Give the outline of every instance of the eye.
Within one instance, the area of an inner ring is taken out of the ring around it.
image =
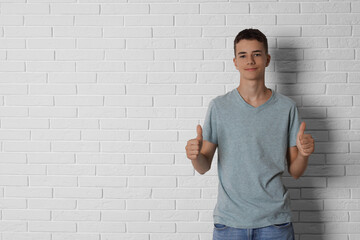
[[[244,55],[240,55],[239,58],[244,58],[246,56]]]
[[[259,53],[255,54],[255,56],[262,56],[260,55],[262,54]]]

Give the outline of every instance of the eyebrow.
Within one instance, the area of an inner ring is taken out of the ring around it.
[[[263,52],[260,50],[256,50],[252,51],[253,53],[256,52]],[[246,52],[239,52],[238,55],[241,54],[246,54]]]

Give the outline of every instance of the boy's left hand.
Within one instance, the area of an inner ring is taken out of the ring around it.
[[[306,125],[305,122],[302,122],[300,126],[299,133],[298,131],[296,143],[298,150],[298,151],[301,155],[306,157],[310,155],[314,152],[314,140],[310,134],[306,134],[304,133]]]

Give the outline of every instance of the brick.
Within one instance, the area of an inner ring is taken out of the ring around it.
[[[171,49],[175,48],[175,40],[171,39],[150,39],[146,38],[144,39],[132,39],[131,41],[127,41],[127,48],[130,49]]]
[[[277,38],[278,48],[305,48],[303,49],[310,48],[326,48],[328,47],[327,38],[321,37],[316,38],[312,37],[293,38],[285,37]]]
[[[149,8],[150,10],[149,4],[131,4],[127,3],[123,4],[119,3],[121,4],[102,4],[101,7],[101,13],[99,14],[110,15],[136,15],[140,14],[145,15],[149,13]]]
[[[167,233],[174,233],[175,231],[175,223],[159,223],[143,222],[139,222],[137,223],[128,223],[127,225],[127,229],[129,233],[155,233],[159,232],[162,233],[162,232]]]
[[[69,4],[66,4],[59,3],[55,4],[50,4],[51,13],[57,15],[85,15],[92,14],[96,15],[100,13],[100,5],[96,4],[71,4],[71,8],[69,8]]]
[[[224,71],[224,67],[223,62],[208,61],[198,62],[190,61],[182,62],[178,61],[175,63],[175,67],[176,71],[181,72],[211,72],[213,71],[220,72]]]
[[[332,141],[359,141],[360,139],[360,131],[348,130],[349,131],[343,130],[339,130],[335,131],[329,131],[329,140]]]
[[[174,20],[175,22],[175,26],[208,26],[225,25],[225,16],[213,14],[205,14],[203,15],[176,15]]]
[[[199,50],[155,50],[155,60],[165,60],[169,61],[182,60],[202,60],[203,58],[203,51]]]
[[[152,190],[153,194],[153,198],[158,199],[194,199],[200,198],[200,189],[154,189]]]
[[[360,38],[358,37],[343,37],[341,38],[336,37],[332,38],[329,38],[329,47],[332,48],[342,48],[343,51],[344,49],[345,48],[358,48],[360,45]]]
[[[335,2],[329,3],[301,3],[301,12],[308,13],[341,13],[346,12],[344,13],[350,12],[350,3]]]
[[[27,48],[32,49],[74,49],[75,47],[75,39],[44,39],[38,38],[40,39],[28,39],[27,42]],[[81,41],[80,39],[76,41]]]
[[[0,206],[3,211],[6,211],[3,209],[25,209],[27,206],[26,200],[24,199],[13,199],[9,198],[7,199],[0,199]]]
[[[328,94],[339,95],[356,95],[360,90],[360,84],[329,84],[327,87],[327,92]]]
[[[294,72],[301,71],[299,72],[308,71],[325,71],[325,61],[313,60],[311,61],[277,61],[275,64],[276,71],[285,72]]]
[[[13,176],[9,175],[7,176],[3,175],[5,176],[0,176],[1,187],[2,186],[26,186],[28,185],[28,181],[27,176]]]
[[[148,221],[149,219],[149,215],[148,211],[120,211],[116,210],[106,211],[106,210],[101,212],[102,220],[103,221],[108,221],[112,222],[116,221],[131,222],[139,222]]]
[[[125,208],[125,200],[102,199],[101,200],[83,199],[81,199],[77,201],[78,203],[78,209],[81,210],[124,210]]]
[[[347,78],[346,75],[348,73],[336,73],[316,72],[298,72],[297,75],[297,82],[300,83],[311,83],[316,82],[333,83],[337,83],[337,82],[341,83],[345,83]]]
[[[20,233],[14,232],[5,233],[7,232],[3,233],[2,234],[2,240],[11,240],[15,238],[19,240],[27,240],[31,239],[44,240],[51,240],[51,234],[49,233],[31,233],[27,232],[23,233],[19,232]]]
[[[22,27],[17,26],[15,27],[5,27],[5,36],[9,37],[13,37],[18,38],[18,37],[29,38],[51,37],[52,33],[51,27],[38,26],[34,27],[30,26]]]
[[[82,222],[78,223],[78,231],[81,232],[85,232],[104,233],[108,232],[117,233],[125,232],[125,223],[121,223],[113,222],[115,223],[99,222]]]
[[[192,176],[194,172],[193,167],[191,166],[160,166],[154,167],[151,166],[147,167],[147,175],[152,176]]]
[[[82,176],[78,177],[78,185],[81,187],[125,187],[127,183],[127,179],[124,177],[117,177],[109,176],[111,177],[105,176]]]
[[[328,117],[336,118],[337,117],[351,117],[351,118],[355,117],[359,117],[360,115],[360,108],[346,107],[341,108],[337,107],[333,107],[335,108],[328,109],[327,116],[328,114]]]
[[[31,26],[70,26],[74,24],[73,16],[24,16],[24,25]]]
[[[23,19],[24,17],[20,15],[19,16],[13,15],[5,15],[1,16],[0,15],[0,20],[2,24],[2,26],[19,26],[23,25]]]
[[[49,77],[49,82],[54,83],[94,83],[96,80],[96,74],[94,73],[75,73],[68,72],[58,73],[52,72],[54,73],[48,73]],[[80,56],[83,54],[79,53]],[[63,56],[65,55],[59,54]]]
[[[349,220],[348,212],[328,211],[324,211],[320,212],[300,212],[300,221],[307,222],[348,222]]]
[[[263,15],[259,14],[253,15],[243,14],[241,15],[228,15],[226,19],[227,26],[228,25],[237,25],[240,23],[246,25],[275,25],[276,20],[275,19],[275,15]]]
[[[194,39],[188,38],[184,38],[182,39],[177,39],[176,42],[176,48],[179,49],[214,49],[218,48],[222,49],[225,48],[225,44],[226,44],[225,40],[221,39],[213,38],[192,38]]]
[[[157,38],[159,37],[163,37],[167,38],[170,37],[187,37],[191,38],[196,37],[201,37],[202,35],[202,27],[180,27],[176,26],[168,27],[159,27],[156,26],[152,27],[153,36]]]
[[[106,60],[121,60],[125,61],[138,60],[152,60],[154,59],[154,55],[153,50],[143,50],[145,49],[139,50],[131,50],[125,49],[127,50],[106,50],[105,52],[105,56]],[[170,60],[168,59],[158,59],[161,60]]]
[[[196,222],[189,222],[183,223],[181,222],[177,224],[177,228],[179,232],[191,232],[195,233],[202,232],[208,232],[213,230],[213,224],[210,224],[206,222],[202,223]]]
[[[151,190],[155,192],[155,189],[145,188],[135,188],[137,189],[131,188],[104,188],[103,190],[103,194],[104,198],[111,199],[111,198],[120,199],[146,199],[150,198],[151,194]]]
[[[101,151],[106,152],[112,152],[131,153],[136,153],[134,152],[143,153],[148,153],[150,150],[150,144],[145,142],[105,142],[100,144]]]
[[[124,25],[127,26],[173,26],[174,24],[174,17],[169,15],[163,15],[165,16],[159,15],[154,15],[148,16],[142,15],[141,19],[137,16],[125,16],[124,19]]]
[[[76,200],[60,199],[51,199],[47,200],[39,199],[32,199],[28,200],[28,208],[31,209],[48,209],[54,211],[52,210],[61,209],[68,210],[75,209],[76,207]]]
[[[305,199],[329,199],[338,198],[336,199],[345,198],[350,198],[350,191],[349,189],[337,188],[339,189],[333,188],[305,188],[301,189],[301,197]]]
[[[200,13],[203,14],[238,14],[249,13],[249,4],[245,3],[235,3],[229,2],[231,3],[206,3],[200,4]]]
[[[133,39],[140,38],[148,38],[152,37],[152,32],[150,27],[142,27],[138,26],[140,27],[103,27],[103,36],[107,38],[135,38]]]
[[[125,63],[120,61],[118,62],[114,61],[110,62],[88,61],[84,61],[76,63],[76,71],[79,72],[99,72],[103,71],[108,72],[124,72],[125,70]]]
[[[356,176],[344,176],[342,177],[332,177],[328,178],[328,186],[331,187],[357,187],[360,182],[360,177]]]
[[[195,233],[178,233],[174,234],[168,233],[152,233],[151,235],[154,239],[163,240],[169,239],[171,238],[173,240],[180,240],[184,239],[189,240],[197,240],[199,234]]]
[[[2,219],[7,220],[19,220],[30,221],[34,220],[39,221],[50,221],[50,211],[46,210],[3,210]]]
[[[279,25],[286,24],[293,24],[310,25],[314,24],[324,25],[326,21],[326,15],[322,14],[318,14],[314,15],[312,14],[290,15],[285,14],[281,15],[278,15],[277,18],[277,24],[281,24]]]
[[[294,230],[296,233],[303,234],[317,234],[324,233],[324,223],[294,223]]]
[[[129,186],[132,187],[139,188],[137,187],[145,188],[143,187],[160,188],[167,188],[176,187],[176,178],[172,176],[161,177],[153,176],[151,177],[129,177]],[[162,181],[159,180],[162,179]]]
[[[349,96],[328,96],[324,95],[318,96],[314,95],[314,96],[309,95],[307,96],[303,96],[303,106],[320,106],[335,107],[339,107],[352,106],[352,98]],[[333,108],[329,108],[328,110],[329,110]]]
[[[56,232],[51,234],[51,240],[69,240],[77,238],[75,239],[79,240],[99,240],[99,234],[90,234],[75,232],[77,233],[56,233]]]
[[[75,27],[73,26],[69,27],[55,26],[57,27],[53,27],[53,33],[54,37],[70,37],[79,38],[83,37],[85,38],[89,37],[90,38],[95,37],[93,38],[98,38],[102,37],[102,29],[99,27],[90,27],[88,26],[84,27],[78,26],[80,27]]]
[[[106,165],[102,166],[97,166],[96,170],[96,174],[102,176],[108,176],[106,175],[113,176],[144,176],[145,174],[145,167],[139,166],[123,166],[109,165]]]
[[[360,14],[356,13],[351,14],[333,13],[328,13],[327,16],[327,24],[332,25],[355,25],[360,24]]]
[[[134,199],[128,202],[127,203],[127,209],[132,210],[151,210],[155,209],[160,210],[160,209],[165,210],[171,210],[175,209],[175,201],[173,200],[149,200],[151,199],[141,200]]]
[[[158,3],[154,3],[150,5],[150,13],[153,14],[195,14],[199,13],[199,4],[178,4],[170,3],[172,4]],[[138,4],[134,5],[137,7]]]
[[[88,15],[84,16],[78,15],[76,15],[75,18],[74,25],[81,26],[104,26],[102,27],[109,26],[120,26],[124,25],[124,17],[122,16],[114,16],[94,15],[95,16]]]
[[[356,223],[348,222],[346,223],[339,222],[335,223],[326,223],[325,226],[325,232],[328,233],[336,234],[341,233],[345,234],[356,233],[360,233],[360,223]]]
[[[214,209],[216,203],[216,199],[207,199],[195,200],[191,199],[193,200],[177,200],[177,203],[176,208],[180,210],[210,210]]]
[[[125,39],[110,39],[90,38],[79,38],[81,39],[77,39],[77,45],[79,49],[124,49],[125,47]]]
[[[25,47],[25,39],[12,39],[8,38],[10,39],[0,39],[0,43],[1,49],[24,49]]]
[[[76,155],[77,159],[77,163],[82,164],[107,164],[111,163],[122,164],[124,163],[124,154],[102,153],[77,153]]]
[[[94,211],[74,210],[65,210],[67,211],[61,210],[54,210],[56,211],[52,211],[52,219],[55,221],[100,221],[100,211]]]
[[[50,13],[50,9],[49,4],[33,3],[34,4],[26,3],[14,3],[2,3],[2,14],[7,15],[33,15],[44,14],[48,14]]]
[[[54,188],[54,197],[57,198],[85,198],[89,199],[96,198],[101,198],[102,196],[102,191],[101,189],[87,188],[83,187],[81,188],[73,188],[69,187],[65,188],[56,187],[58,188]]]
[[[304,59],[317,60],[331,60],[329,59],[336,60],[340,59],[343,60],[348,60],[355,59],[355,55],[354,50],[350,49],[340,49],[342,50],[334,49],[326,49],[315,50],[305,49],[304,52]]]
[[[1,221],[0,226],[0,230],[2,233],[5,232],[23,232],[27,231],[28,225],[26,222],[22,221]]]
[[[298,3],[269,3],[265,2],[263,3],[250,3],[250,12],[253,13],[298,13],[300,12],[300,8]]]
[[[136,61],[138,62],[127,62],[126,65],[126,71],[129,72],[173,72],[175,68],[174,69],[174,64],[171,62],[166,61],[156,62],[152,62],[148,61],[144,62]],[[139,68],[139,66],[140,65],[143,67]]]
[[[76,66],[74,62],[50,62],[38,61],[36,62],[28,62],[26,63],[26,67],[28,71],[37,72],[55,72],[59,71],[70,72],[74,72],[75,70],[75,66]]]

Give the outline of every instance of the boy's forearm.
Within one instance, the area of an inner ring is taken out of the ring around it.
[[[198,158],[196,160],[192,160],[192,163],[194,168],[198,173],[203,174],[207,172],[210,168],[210,162],[203,154],[199,153]]]
[[[289,173],[296,179],[297,179],[302,176],[306,169],[307,168],[308,160],[309,157],[308,156],[304,156],[299,153],[298,153],[296,158],[291,164],[289,169]]]

